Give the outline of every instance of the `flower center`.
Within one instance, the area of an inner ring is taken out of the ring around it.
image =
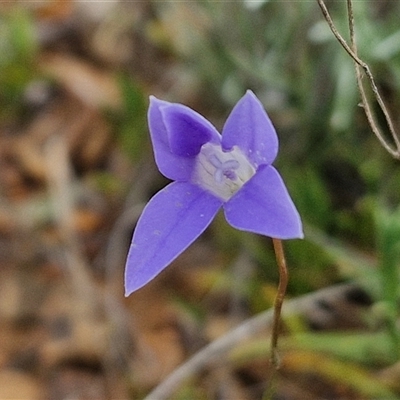
[[[234,146],[232,150],[227,152],[223,151],[220,145],[209,143],[205,143],[196,158],[196,165],[192,180],[196,184],[225,201],[229,200],[255,173],[255,168],[237,146]]]

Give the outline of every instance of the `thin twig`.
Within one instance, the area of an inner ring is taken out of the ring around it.
[[[198,374],[207,366],[213,363],[219,362],[223,362],[228,352],[234,348],[241,342],[253,337],[267,328],[273,320],[273,309],[269,309],[245,321],[220,338],[209,344],[197,353],[185,363],[176,369],[144,399],[147,400],[166,400],[172,397],[174,393],[184,381]],[[329,299],[341,296],[343,292],[350,290],[356,286],[352,284],[342,284],[326,288],[320,290],[285,302],[283,307],[283,311],[286,316],[298,314],[306,315],[310,315],[314,313],[316,308],[321,300],[329,301]]]
[[[327,22],[332,32],[341,45],[354,61],[356,66],[355,66],[357,82],[361,97],[364,110],[371,129],[382,145],[395,159],[400,159],[400,140],[395,130],[392,120],[375,82],[374,78],[368,65],[358,57],[354,31],[354,16],[353,14],[351,0],[347,0],[349,16],[349,22],[351,41],[351,48],[337,30],[326,6],[323,0],[317,0],[325,19]],[[375,98],[385,118],[386,123],[388,127],[394,142],[395,148],[389,143],[387,141],[379,128],[368,101],[363,85],[360,68],[364,70]]]

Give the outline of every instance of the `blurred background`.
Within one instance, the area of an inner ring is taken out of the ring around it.
[[[137,218],[150,197],[168,183],[155,168],[146,119],[149,95],[188,105],[205,116],[220,130],[230,110],[247,89],[252,89],[262,101],[281,138],[277,165],[301,214],[305,228],[305,239],[284,242],[290,275],[287,300],[344,282],[343,290],[284,321],[280,347],[281,364],[275,399],[357,399],[400,398],[399,261],[400,246],[400,164],[385,152],[371,132],[359,102],[353,63],[332,35],[315,1],[139,1],[81,2],[61,0],[0,2],[0,399],[141,399],[192,354],[252,316],[272,306],[279,276],[270,239],[233,230],[220,214],[207,231],[159,277],[129,298],[124,298],[123,277],[125,259]],[[360,55],[371,67],[399,132],[400,98],[400,3],[394,0],[354,2],[357,41]],[[260,399],[268,381],[268,342],[267,332],[241,345],[238,352],[201,371],[180,386],[173,399]],[[326,2],[338,29],[347,37],[346,1]]]

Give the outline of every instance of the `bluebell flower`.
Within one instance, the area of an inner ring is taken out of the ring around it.
[[[162,271],[196,239],[202,234],[222,207],[229,224],[235,228],[279,239],[303,238],[301,219],[277,170],[271,165],[277,156],[278,148],[278,139],[274,128],[262,105],[253,92],[248,91],[234,107],[223,128],[221,136],[212,124],[199,114],[184,105],[163,101],[151,96],[148,119],[156,164],[163,175],[173,181],[153,197],[145,207],[136,227],[126,263],[125,282],[126,296],[142,287]]]

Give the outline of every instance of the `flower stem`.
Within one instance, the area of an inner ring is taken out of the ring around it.
[[[281,311],[286,291],[289,276],[286,263],[282,242],[281,240],[273,238],[273,244],[276,258],[279,270],[279,279],[278,290],[274,302],[272,329],[270,352],[270,361],[273,368],[269,381],[269,386],[263,395],[262,400],[271,400],[275,393],[277,381],[277,372],[280,366],[280,362],[277,349],[279,333]]]
[[[278,338],[279,334],[280,320],[281,311],[286,291],[289,276],[286,263],[282,242],[281,240],[273,238],[273,244],[277,262],[279,270],[279,282],[277,294],[275,298],[274,305],[274,311],[272,331],[271,342],[271,353],[270,357],[271,363],[276,371],[279,367],[279,360],[277,350]]]

